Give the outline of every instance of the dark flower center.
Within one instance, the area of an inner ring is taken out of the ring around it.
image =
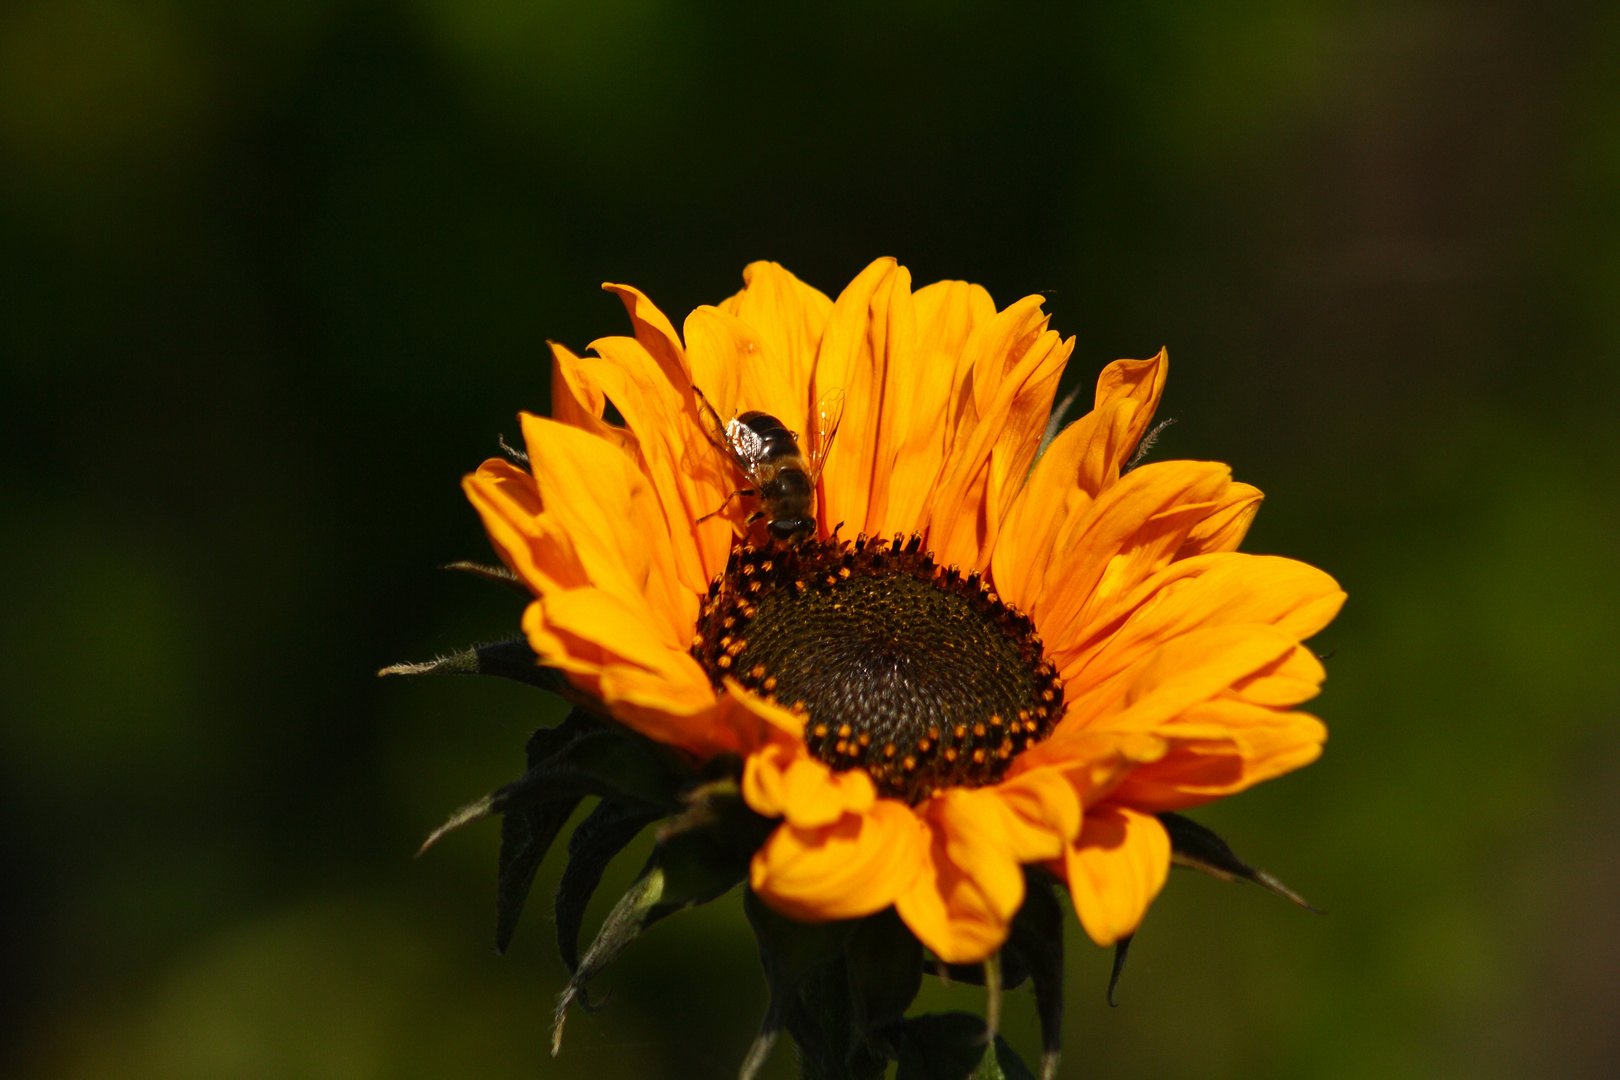
[[[1000,600],[976,574],[936,566],[916,535],[884,541],[810,541],[782,549],[735,545],[726,572],[714,581],[704,601],[692,650],[718,688],[725,676],[806,715],[806,743],[818,758],[839,770],[862,766],[883,794],[915,803],[948,786],[974,787],[1000,780],[1014,756],[1047,736],[1064,711],[1061,686],[1028,617]]]

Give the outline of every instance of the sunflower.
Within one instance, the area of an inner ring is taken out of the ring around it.
[[[1345,597],[1331,576],[1298,561],[1236,552],[1263,496],[1217,462],[1134,462],[1165,385],[1167,356],[1114,362],[1100,374],[1091,411],[1042,444],[1072,342],[1050,329],[1038,296],[998,309],[982,287],[947,280],[914,291],[908,270],[885,258],[866,267],[834,301],[769,261],[748,266],[741,293],[688,315],[681,331],[636,288],[608,284],[629,312],[634,336],[601,338],[583,355],[553,344],[552,417],[521,416],[525,455],[487,461],[463,483],[501,559],[531,595],[521,623],[528,646],[568,694],[701,770],[706,762],[734,762],[742,800],[767,825],[746,866],[750,890],[774,914],[812,925],[892,913],[942,963],[962,966],[991,958],[1007,941],[1035,870],[1063,881],[1086,933],[1101,946],[1129,938],[1168,876],[1174,814],[1314,761],[1327,734],[1321,721],[1294,708],[1317,693],[1324,669],[1303,642],[1331,621]],[[816,402],[842,391],[842,426],[819,451],[814,534],[791,545],[770,539],[757,515],[768,511],[703,420],[705,400],[722,419],[757,411],[802,434],[816,425]]]

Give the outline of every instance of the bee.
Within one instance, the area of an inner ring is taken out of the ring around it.
[[[746,518],[747,525],[764,519],[769,537],[786,545],[796,545],[814,534],[816,527],[813,508],[816,487],[841,420],[845,397],[842,390],[830,389],[817,402],[814,432],[808,455],[799,447],[797,435],[773,415],[757,411],[745,411],[724,424],[701,390],[694,386],[702,425],[709,439],[743,474],[752,486],[732,492],[718,509],[697,520],[701,522],[721,513],[734,497],[759,497],[761,507]]]

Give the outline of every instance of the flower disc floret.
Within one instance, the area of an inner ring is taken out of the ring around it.
[[[1029,618],[1002,601],[978,572],[938,566],[917,534],[890,540],[811,541],[795,546],[738,544],[724,573],[712,583],[702,609],[692,650],[719,689],[727,676],[804,717],[806,745],[815,757],[837,771],[863,768],[882,794],[914,804],[949,787],[977,788],[1002,779],[1014,758],[1050,733],[1063,713],[1062,687]]]

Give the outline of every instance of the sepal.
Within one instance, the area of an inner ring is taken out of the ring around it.
[[[496,584],[527,597],[532,595],[527,585],[507,567],[482,564],[467,560],[459,560],[445,565],[441,569],[466,573],[490,583]]]
[[[749,859],[764,844],[779,823],[776,819],[765,818],[746,804],[738,778],[742,770],[742,760],[728,755],[708,761],[700,771],[697,783],[681,792],[678,799],[687,809],[667,820],[657,831],[661,842],[681,833],[696,830],[706,831],[716,842]]]
[[[1182,815],[1167,812],[1157,815],[1171,839],[1173,865],[1199,870],[1225,881],[1246,881],[1254,883],[1312,912],[1321,912],[1274,876],[1247,863],[1236,855],[1226,841],[1210,829]]]
[[[553,842],[581,800],[576,797],[550,801],[513,810],[503,816],[498,860],[496,953],[504,953],[509,946],[539,867]]]
[[[496,950],[504,954],[512,938],[536,873],[550,847],[580,801],[579,797],[566,797],[512,810],[503,816],[498,864]],[[584,732],[599,727],[599,722],[581,710],[574,710],[562,723],[552,728],[535,730],[526,744],[526,763],[531,770],[557,754]]]
[[[662,811],[603,799],[574,830],[568,842],[568,861],[559,882],[555,902],[556,929],[559,952],[571,974],[579,970],[579,934],[586,908],[608,863],[648,825],[662,817]]]
[[[1237,856],[1226,841],[1212,830],[1180,814],[1165,812],[1157,815],[1171,841],[1171,861],[1173,865],[1198,870],[1228,882],[1246,881],[1254,883],[1312,912],[1322,912],[1272,875],[1249,864]],[[1117,1007],[1116,992],[1127,960],[1134,935],[1127,935],[1117,940],[1106,995],[1109,1006]]]
[[[656,846],[640,876],[609,913],[564,990],[559,994],[554,1021],[552,1054],[560,1051],[563,1026],[568,1010],[576,999],[589,1006],[585,993],[591,979],[597,975],[649,926],[678,910],[711,901],[746,879],[748,862],[701,831],[689,831]]]
[[[889,1034],[890,1027],[902,1018],[919,991],[923,972],[924,948],[891,907],[859,921],[846,953],[853,1006],[852,1011],[855,1028],[867,1038],[874,1049],[892,1058],[897,1053]]]
[[[904,1025],[903,1017],[920,987],[924,949],[892,908],[858,919],[815,924],[801,923],[772,910],[751,891],[745,895],[745,910],[756,933],[770,991],[770,1003],[760,1031],[739,1074],[742,1080],[752,1080],[784,1027],[791,1033],[800,1051],[804,1074],[827,1080],[865,1080],[884,1076],[887,1062],[898,1054],[895,1038]]]
[[[559,670],[539,665],[538,657],[522,637],[466,650],[429,661],[397,664],[382,668],[377,672],[378,676],[407,675],[489,675],[510,679],[572,699],[579,697]]]
[[[1106,993],[1106,1000],[1110,1007],[1117,1007],[1116,991],[1127,961],[1134,934],[1122,937],[1116,941],[1109,982]]]
[[[427,837],[418,853],[424,852],[450,831],[494,813],[504,813],[537,805],[593,795],[668,814],[680,806],[676,795],[689,772],[672,752],[653,742],[597,720],[585,711],[576,708],[558,728],[538,730],[529,742],[529,760],[535,762],[523,776],[459,810]]]
[[[793,1018],[796,1038],[804,1028],[804,1019],[793,1015],[801,1009],[800,992],[808,978],[820,969],[839,960],[855,934],[857,919],[804,925],[772,910],[749,888],[744,895],[744,911],[756,935],[769,989],[768,1007],[759,1031],[739,1071],[739,1080],[752,1080],[763,1065],[780,1034]],[[823,1032],[817,1031],[809,1046],[800,1038],[802,1052],[823,1059],[839,1053],[839,1048],[831,1045]]]

